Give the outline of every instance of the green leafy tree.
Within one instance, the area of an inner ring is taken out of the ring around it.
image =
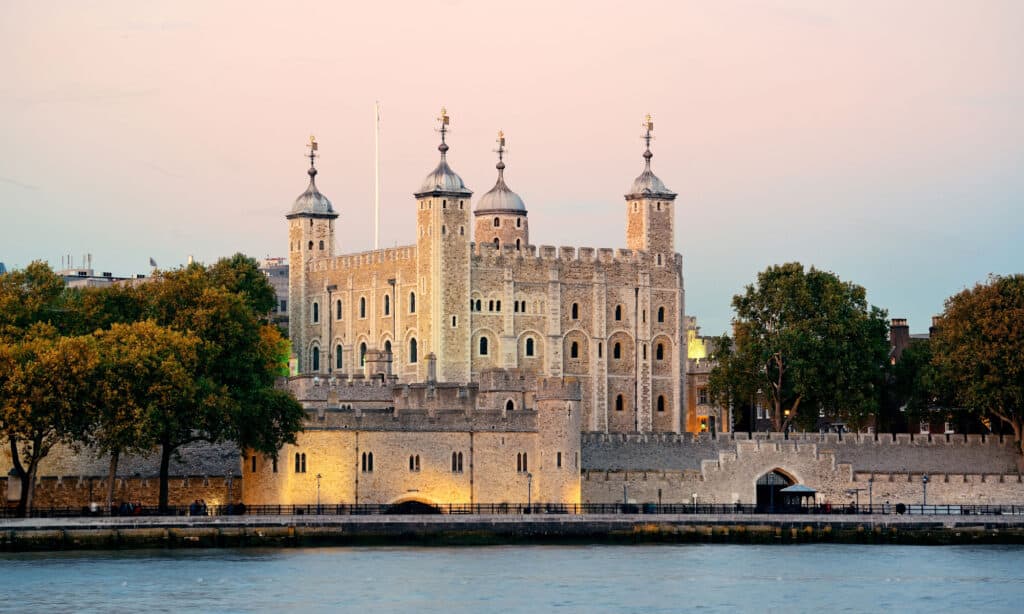
[[[733,390],[748,394],[759,391],[770,407],[774,429],[781,430],[806,415],[801,424],[809,427],[817,417],[818,409],[823,409],[830,415],[859,426],[877,409],[884,366],[888,353],[886,312],[867,304],[865,288],[841,280],[831,273],[811,268],[807,270],[798,262],[770,267],[758,275],[757,282],[746,287],[744,293],[734,296],[734,348],[711,373],[717,391]],[[807,405],[815,409],[810,412],[800,412]]]
[[[948,384],[953,398],[961,407],[985,420],[997,420],[1013,430],[1019,451],[1024,452],[1022,437],[1024,433],[1024,274],[1006,276],[990,276],[986,284],[978,284],[947,299],[933,342],[932,362],[941,378]]]
[[[192,336],[161,327],[150,321],[125,324],[114,323],[108,330],[96,332],[101,357],[99,387],[100,402],[89,440],[100,453],[109,455],[107,510],[111,504],[119,459],[123,453],[148,453],[157,445],[154,423],[161,424],[164,413],[174,414],[195,403],[195,373],[199,340]]]

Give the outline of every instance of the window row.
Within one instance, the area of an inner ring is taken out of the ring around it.
[[[383,296],[383,305],[382,316],[391,316],[391,297],[388,293]],[[319,323],[320,319],[320,307],[318,302],[314,301],[311,306],[311,315],[312,323]],[[366,297],[360,297],[359,302],[358,317],[364,320],[367,316],[367,301]],[[335,320],[343,320],[343,303],[342,299],[336,299],[334,304],[335,310],[334,316]],[[410,292],[409,297],[409,314],[416,314],[416,297],[415,292]]]
[[[501,224],[500,217],[493,217],[493,227],[498,228]],[[516,217],[516,228],[521,228],[522,224],[522,217]]]
[[[331,369],[336,369],[340,370],[344,368],[344,352],[342,344],[337,344],[335,348],[333,365],[327,365]],[[314,345],[311,350],[310,357],[311,371],[316,372],[321,370],[321,352],[319,347]],[[408,353],[408,363],[418,363],[418,341],[413,337],[409,342]],[[365,366],[366,356],[368,348],[366,342],[359,343],[359,367]],[[385,340],[383,350],[387,353],[392,353],[392,345],[390,340]]]
[[[570,319],[577,320],[580,318],[580,308],[578,303],[572,303],[569,310],[570,312]],[[614,311],[614,321],[622,321],[623,317],[623,309],[622,305],[616,305]],[[660,306],[657,311],[657,323],[665,323],[665,306]],[[646,310],[642,310],[642,321],[646,323]]]
[[[489,300],[487,303],[487,312],[501,312],[501,300]],[[483,303],[481,299],[470,299],[469,303],[471,311],[478,312],[482,311]]]
[[[624,411],[625,405],[625,401],[622,393],[615,396],[614,405],[614,409],[618,412]],[[655,408],[657,412],[662,412],[666,411],[666,400],[664,395],[659,395],[655,401]]]
[[[478,356],[489,356],[490,342],[488,336],[481,336],[478,343]],[[535,340],[531,337],[527,337],[524,342],[524,355],[527,357],[531,357],[535,356]]]

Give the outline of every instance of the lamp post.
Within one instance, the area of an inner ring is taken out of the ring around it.
[[[527,477],[528,485],[528,489],[527,496],[528,494],[527,503],[528,501],[527,508],[527,513],[529,513],[532,506],[532,473],[527,472]]]
[[[315,477],[317,482],[317,514],[319,515],[321,512],[320,489],[321,474],[317,473]]]
[[[232,495],[233,475],[233,471],[229,470],[226,477],[227,493],[226,505],[229,507],[232,505]]]
[[[873,485],[874,479],[873,475],[868,479],[869,503],[869,513],[873,513]]]
[[[923,499],[922,507],[927,506],[927,485],[929,481],[929,478],[927,474],[922,475]],[[924,511],[922,508],[922,514]]]
[[[783,413],[784,415],[784,419],[783,428],[784,436],[788,441],[789,427],[790,409],[785,409]]]

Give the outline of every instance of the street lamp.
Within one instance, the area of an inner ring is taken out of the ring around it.
[[[788,439],[789,427],[790,409],[785,409],[783,413],[784,417],[783,431],[784,433],[785,439]]]
[[[227,493],[227,506],[231,507],[232,503],[232,495],[233,475],[233,471],[229,470],[226,477]]]
[[[317,473],[315,477],[317,482],[317,514],[319,515],[321,512],[320,489],[321,474]]]
[[[869,502],[869,513],[873,513],[873,487],[874,477],[873,475],[868,479]]]
[[[927,485],[929,481],[929,478],[927,474],[922,475],[923,499],[923,506],[927,506]],[[924,511],[922,508],[922,514]]]
[[[528,490],[528,494],[527,492],[528,498],[527,512],[528,514],[532,506],[532,473],[527,472]]]

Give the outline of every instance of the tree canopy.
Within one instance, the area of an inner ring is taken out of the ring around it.
[[[796,422],[811,428],[821,412],[833,419],[859,426],[877,409],[881,379],[889,350],[886,312],[867,304],[865,288],[841,280],[834,274],[811,267],[808,271],[798,262],[770,267],[759,274],[755,283],[733,298],[733,338],[726,336],[718,340],[717,364],[710,376],[709,385],[718,402],[727,403],[756,396],[769,406],[774,429],[783,430]],[[809,406],[813,411],[800,411]]]
[[[991,276],[985,284],[980,283],[947,299],[933,340],[932,363],[948,386],[953,399],[967,411],[984,418],[995,419],[1011,427],[1020,448],[1024,443],[1021,439],[1024,428],[1024,274],[1007,276]]]

